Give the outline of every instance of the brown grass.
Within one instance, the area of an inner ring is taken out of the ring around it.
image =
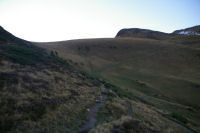
[[[34,67],[28,66],[23,66],[6,61],[2,61],[2,65],[0,67],[0,72],[1,76],[0,78],[1,88],[0,101],[1,107],[0,111],[1,131],[5,132],[6,131],[15,132],[13,131],[24,132],[52,132],[57,131],[68,132],[72,131],[77,130],[78,126],[81,125],[84,120],[84,113],[86,109],[92,105],[103,90],[102,84],[97,85],[90,81],[84,76],[78,73],[73,70],[65,69],[61,71],[55,71],[47,67],[38,70]]]
[[[177,35],[162,40],[158,40],[143,38],[129,38],[91,39],[75,40],[59,42],[41,43],[35,43],[39,46],[48,49],[49,51],[53,50],[57,51],[59,55],[67,60],[71,60],[71,64],[77,68],[88,72],[94,75],[105,79],[113,84],[118,86],[125,90],[128,90],[134,94],[142,93],[153,98],[157,98],[160,103],[158,108],[161,108],[172,113],[175,111],[171,104],[169,106],[164,103],[169,102],[173,104],[179,104],[186,107],[189,107],[199,112],[199,102],[200,72],[199,37],[193,36],[185,36]],[[194,126],[199,127],[200,116],[195,112],[189,112],[187,118],[191,120],[189,123]],[[184,109],[181,109],[177,112],[181,115],[188,111]],[[146,97],[139,97],[145,101]]]

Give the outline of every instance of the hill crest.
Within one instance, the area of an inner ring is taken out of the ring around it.
[[[177,30],[171,33],[166,33],[158,31],[151,30],[149,29],[133,28],[126,28],[122,29],[117,33],[116,37],[133,37],[146,38],[159,40],[166,39],[172,37],[177,34],[178,35],[200,35],[200,26],[195,26],[193,27],[192,27],[180,30]]]
[[[199,37],[200,33],[200,25],[199,25],[197,26],[196,26],[184,29],[174,31],[173,34],[177,34],[188,35],[198,35]]]

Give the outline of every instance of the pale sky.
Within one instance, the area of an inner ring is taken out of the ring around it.
[[[13,34],[21,38],[31,41],[55,41],[86,38],[107,38],[114,37],[121,28],[143,28],[166,32],[171,32],[175,30],[193,26],[200,25],[200,0],[0,0],[0,25]]]

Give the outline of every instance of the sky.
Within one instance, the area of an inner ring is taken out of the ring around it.
[[[88,38],[107,38],[114,37],[121,28],[139,28],[148,29],[170,33],[177,29],[181,29],[197,25],[200,25],[200,0],[0,0],[0,25],[5,29],[18,37],[31,41],[44,42]]]

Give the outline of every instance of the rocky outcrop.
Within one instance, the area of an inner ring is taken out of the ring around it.
[[[159,40],[169,35],[169,34],[157,31],[150,30],[146,29],[135,28],[131,28],[129,29],[123,29],[118,32],[116,36],[117,37],[133,37],[146,38],[155,39]]]
[[[174,31],[173,34],[177,34],[188,35],[196,35],[200,36],[200,25],[198,26],[196,26],[184,29]]]

